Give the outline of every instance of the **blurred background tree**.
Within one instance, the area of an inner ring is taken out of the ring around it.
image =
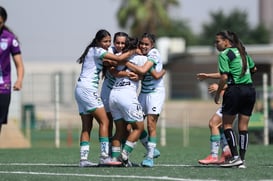
[[[180,18],[175,20],[170,17],[169,7],[174,7],[180,5],[178,0],[123,0],[118,10],[117,15],[118,22],[120,27],[123,28],[129,29],[129,34],[134,37],[138,37],[145,32],[153,33],[158,37],[183,37],[186,41],[186,45],[213,45],[213,42],[216,32],[227,29],[236,32],[245,44],[263,44],[270,43],[270,31],[260,24],[253,28],[248,24],[248,14],[244,11],[235,8],[230,14],[224,14],[222,10],[214,12],[210,12],[210,22],[203,24],[201,32],[197,34],[194,33],[186,20]]]
[[[141,35],[145,32],[156,34],[159,27],[170,28],[171,24],[170,18],[168,14],[168,8],[171,6],[179,5],[178,0],[122,0],[121,6],[119,8],[117,14],[118,23],[121,28],[130,28],[130,35],[136,37]]]
[[[226,15],[224,14],[222,10],[220,10],[216,12],[210,12],[211,22],[203,24],[202,32],[199,36],[199,41],[198,39],[197,44],[204,45],[213,45],[213,41],[216,33],[223,30],[230,30],[236,32],[241,39],[242,39],[245,44],[264,44],[269,43],[270,39],[270,32],[263,25],[259,25],[256,27],[252,28],[249,24],[247,18],[248,20],[248,14],[245,12],[238,9],[234,9],[230,14]]]

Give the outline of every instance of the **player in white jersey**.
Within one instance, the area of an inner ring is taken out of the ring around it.
[[[93,124],[93,118],[95,118],[99,125],[99,132],[100,150],[101,152],[100,157],[100,164],[109,164],[111,165],[120,164],[111,160],[109,156],[109,142],[108,131],[109,121],[106,114],[103,104],[100,97],[98,93],[100,74],[102,70],[103,65],[102,60],[107,59],[118,61],[126,60],[130,56],[136,52],[133,50],[129,51],[119,56],[112,54],[107,51],[111,43],[111,36],[109,32],[105,30],[99,30],[96,35],[92,42],[88,45],[83,53],[78,60],[78,61],[82,66],[81,72],[75,88],[75,98],[77,102],[78,106],[79,113],[81,117],[82,123],[82,130],[80,140],[80,166],[83,167],[90,166],[94,166],[94,163],[88,161],[89,150],[90,144],[90,136]]]
[[[206,164],[204,165],[213,164],[220,164],[225,162],[225,160],[229,159],[230,156],[231,158],[231,153],[224,134],[222,124],[222,108],[219,108],[213,115],[210,119],[209,122],[209,126],[211,134],[210,137],[210,145],[211,151],[209,155],[205,158],[197,161],[201,164]],[[219,79],[221,74],[217,73],[198,73],[197,75],[197,79],[199,80],[203,80],[209,78],[215,79]],[[208,89],[209,93],[213,93],[217,91],[219,85],[214,83],[210,85]],[[218,159],[218,155],[220,144],[222,147],[222,153],[220,159]]]
[[[116,78],[116,81],[114,85],[110,94],[110,106],[112,115],[116,125],[116,132],[113,138],[112,146],[112,157],[117,158],[120,154],[121,142],[124,137],[127,133],[127,124],[130,124],[132,130],[127,138],[120,157],[125,166],[130,166],[130,162],[128,160],[129,155],[132,151],[134,147],[135,143],[139,138],[144,129],[144,125],[143,120],[144,119],[143,114],[142,108],[138,100],[137,91],[139,82],[131,79],[127,77]],[[135,55],[129,58],[129,60],[132,63],[140,66],[144,64],[147,60],[147,56]],[[129,73],[131,71],[124,66],[118,66],[118,70],[125,70]]]
[[[141,36],[139,47],[143,55],[147,56],[148,60],[144,65],[140,67],[128,62],[127,61],[125,65],[132,70],[136,72],[144,75],[141,86],[141,91],[139,96],[139,100],[143,108],[144,113],[147,118],[147,124],[149,137],[148,140],[148,152],[146,158],[142,162],[142,166],[153,167],[154,163],[153,159],[154,157],[157,139],[156,136],[156,125],[158,118],[163,106],[165,98],[165,89],[164,85],[163,78],[156,79],[150,74],[154,69],[157,73],[162,70],[163,66],[159,51],[155,47],[155,36],[151,34],[145,33]]]
[[[109,106],[109,98],[110,92],[115,82],[115,76],[110,73],[109,68],[112,66],[110,65],[105,65],[103,69],[103,77],[104,79],[102,85],[101,92],[101,96],[109,121],[109,138],[111,139],[113,135],[112,136],[113,126],[113,120]],[[114,54],[118,54],[117,55],[121,54],[123,49],[125,48],[126,42],[128,38],[128,34],[124,32],[118,32],[114,34],[113,42],[114,46],[110,47],[109,47],[108,51]],[[121,73],[123,72],[118,72]]]

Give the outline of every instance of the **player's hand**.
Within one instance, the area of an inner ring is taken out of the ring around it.
[[[128,76],[131,80],[136,81],[140,80],[140,79],[139,75],[133,72],[128,72]]]
[[[17,91],[21,90],[22,86],[22,81],[16,81],[13,87],[14,92],[15,91]]]
[[[196,74],[197,79],[201,81],[208,78],[206,73],[200,73]]]
[[[210,94],[216,92],[218,88],[218,84],[214,83],[213,83],[209,85],[208,90],[208,91]]]
[[[135,53],[139,55],[142,55],[142,53],[140,49],[138,48],[137,48]]]

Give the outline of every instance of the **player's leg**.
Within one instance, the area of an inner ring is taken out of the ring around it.
[[[148,152],[146,157],[142,162],[142,166],[153,167],[153,162],[154,154],[156,147],[157,140],[156,125],[158,119],[158,115],[147,115],[147,124],[149,136],[148,141]]]
[[[112,160],[109,154],[109,140],[108,133],[109,125],[109,121],[107,117],[106,111],[105,111],[104,107],[99,107],[101,108],[97,108],[93,113],[93,115],[97,121],[99,125],[99,133],[100,151],[100,164],[103,165],[120,165],[120,162],[112,161]]]
[[[0,101],[1,99],[0,104],[0,133],[1,135],[2,125],[4,125],[8,123],[8,117],[9,107],[11,99],[11,94],[0,94]]]
[[[220,144],[220,138],[221,140],[219,129],[218,129],[221,124],[222,124],[222,120],[220,116],[219,115],[215,113],[211,118],[209,121],[209,126],[211,134],[210,139],[210,146],[211,150],[209,156],[208,155],[205,159],[197,161],[201,164],[217,164],[218,162],[218,155]]]
[[[222,151],[221,156],[219,160],[219,164],[223,163],[229,159],[230,159],[231,155],[232,157],[230,149],[227,142],[226,138],[224,134],[224,130],[222,124],[219,128],[220,135],[221,139],[220,142],[222,149]]]
[[[232,155],[231,159],[226,162],[220,165],[223,167],[227,167],[236,166],[243,164],[243,162],[240,157],[238,153],[237,146],[236,137],[232,128],[233,122],[236,116],[237,115],[227,115],[223,114],[224,131],[225,135],[226,138]]]
[[[144,129],[144,122],[142,121],[138,121],[134,122],[130,122],[131,126],[132,126],[132,130],[129,135],[122,150],[121,157],[123,163],[125,167],[131,166],[131,165],[128,159],[130,154],[133,150],[136,142],[139,138]]]
[[[119,156],[120,156],[122,144],[123,140],[126,140],[127,132],[127,126],[124,120],[122,120],[124,119],[114,120],[115,124],[116,130],[112,140],[112,153],[111,155],[112,159],[117,161]]]
[[[238,125],[239,133],[239,153],[240,157],[243,162],[243,164],[238,167],[240,168],[246,168],[245,163],[245,154],[247,150],[248,144],[248,124],[250,117],[245,115],[239,115]]]
[[[82,129],[80,139],[80,167],[85,167],[97,165],[98,164],[93,163],[89,161],[88,160],[89,153],[90,149],[90,134],[92,129],[93,123],[93,118],[91,114],[85,114],[87,115],[82,114],[81,117],[82,125]]]

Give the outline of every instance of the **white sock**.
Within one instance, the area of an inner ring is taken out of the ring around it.
[[[83,160],[87,160],[88,159],[89,151],[90,146],[88,145],[83,145],[85,146],[80,146],[80,159]]]
[[[153,159],[154,153],[154,151],[156,147],[156,143],[150,142],[148,142],[148,152],[147,157]]]

